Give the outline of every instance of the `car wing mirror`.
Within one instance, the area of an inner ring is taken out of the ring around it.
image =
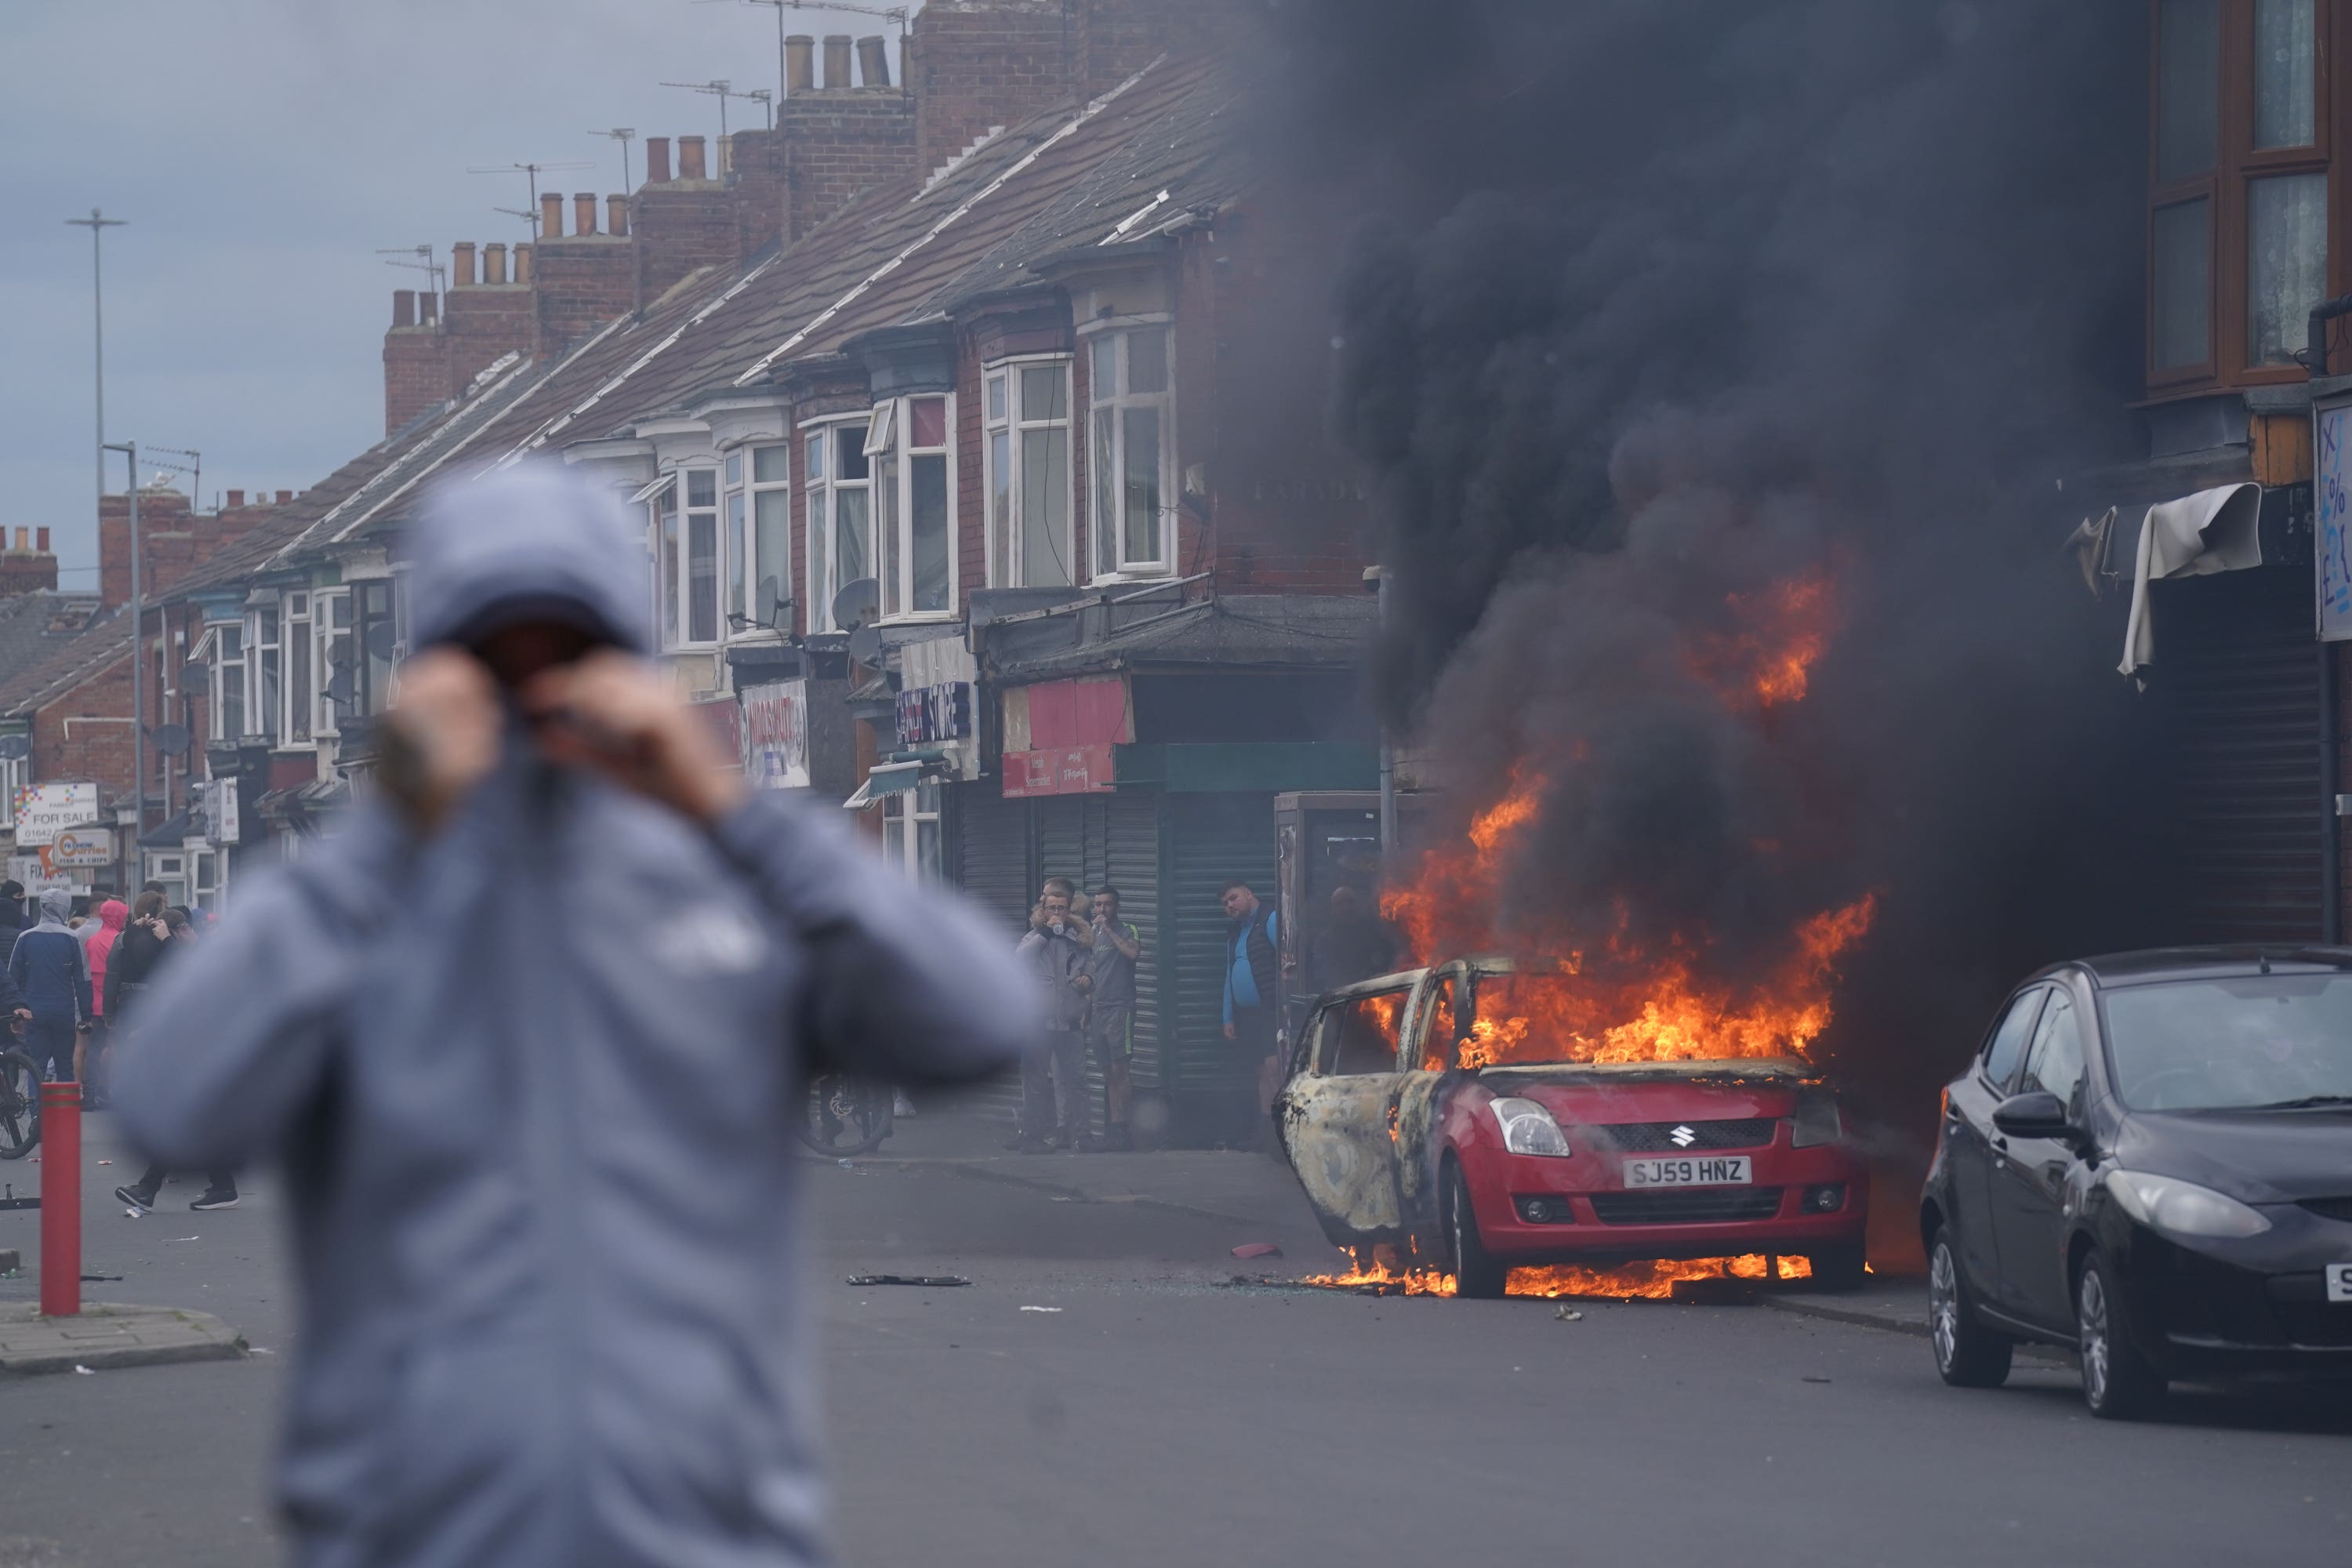
[[[1991,1113],[1996,1130],[2011,1137],[2053,1139],[2071,1142],[2080,1140],[2083,1131],[2074,1124],[2064,1102],[2050,1092],[2038,1090],[2014,1096],[2000,1103]]]

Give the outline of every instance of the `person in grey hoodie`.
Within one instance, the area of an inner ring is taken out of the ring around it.
[[[27,1054],[53,1078],[62,1080],[75,1077],[77,1047],[93,1016],[93,999],[87,952],[77,932],[68,923],[73,897],[68,889],[52,887],[39,894],[40,923],[18,935],[8,959],[9,978],[31,1016],[25,1033]]]
[[[834,824],[725,770],[711,738],[647,664],[643,543],[609,494],[558,468],[527,465],[438,492],[411,545],[411,657],[380,734],[380,792],[302,859],[248,882],[220,928],[161,977],[143,1005],[171,1026],[133,1038],[116,1073],[121,1122],[148,1156],[183,1169],[277,1155],[286,1167],[305,1317],[278,1488],[305,1568],[776,1568],[829,1557],[811,1367],[793,1113],[813,1068],[919,1083],[974,1079],[1013,1062],[1037,1029],[1034,993],[976,912],[887,871]]]

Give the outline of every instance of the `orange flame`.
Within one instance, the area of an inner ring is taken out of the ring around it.
[[[1715,1259],[1647,1261],[1603,1269],[1568,1266],[1517,1268],[1509,1271],[1505,1293],[1512,1297],[1547,1299],[1569,1297],[1666,1300],[1677,1281],[1724,1279],[1765,1280],[1771,1261],[1777,1262],[1777,1279],[1785,1282],[1811,1278],[1811,1263],[1803,1257],[1782,1257],[1770,1261],[1761,1253]],[[1346,1273],[1306,1276],[1300,1283],[1335,1289],[1381,1289],[1406,1295],[1455,1296],[1457,1289],[1454,1276],[1433,1269],[1397,1268],[1376,1262],[1368,1268],[1351,1267]]]
[[[1707,977],[1706,932],[1678,933],[1659,951],[1643,952],[1623,932],[1628,921],[1622,910],[1613,931],[1505,932],[1496,924],[1507,871],[1526,851],[1525,837],[1542,814],[1546,777],[1525,764],[1515,768],[1501,796],[1474,817],[1465,844],[1429,850],[1406,880],[1383,893],[1381,909],[1422,963],[1496,951],[1541,954],[1512,973],[1482,976],[1475,1004],[1441,993],[1423,1066],[1431,1070],[1524,1062],[1639,1062],[1793,1057],[1802,1059],[1831,1022],[1838,962],[1867,934],[1877,910],[1874,893],[1805,919],[1790,933],[1786,952],[1760,980],[1732,985]],[[1790,580],[1731,600],[1733,633],[1709,635],[1691,661],[1717,688],[1759,712],[1804,698],[1811,668],[1828,646],[1832,583],[1824,574]],[[1475,1014],[1458,1046],[1454,1007]],[[1570,747],[1563,765],[1580,763],[1580,748]]]

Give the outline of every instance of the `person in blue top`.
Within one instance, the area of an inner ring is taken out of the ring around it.
[[[1267,1110],[1280,1078],[1274,1061],[1276,1041],[1276,985],[1278,971],[1278,915],[1264,905],[1246,881],[1234,879],[1222,892],[1222,906],[1230,924],[1225,936],[1223,1016],[1224,1037],[1241,1046],[1243,1060],[1258,1064],[1258,1110]]]
[[[7,962],[9,980],[31,1016],[26,1030],[26,1051],[47,1075],[61,1080],[73,1078],[75,1047],[79,1033],[89,1028],[93,1014],[91,983],[87,953],[81,940],[68,924],[73,896],[66,889],[51,888],[40,893],[40,922],[18,935]]]

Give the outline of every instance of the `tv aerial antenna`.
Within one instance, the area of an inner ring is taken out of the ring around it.
[[[518,213],[515,209],[495,208],[499,212],[524,217],[530,226],[535,238],[538,234],[540,220],[540,204],[536,179],[541,173],[592,168],[593,164],[586,161],[574,160],[555,162],[513,162],[509,163],[469,167],[467,172],[473,174],[501,174],[521,172],[526,174],[529,186],[529,211]]]
[[[147,445],[139,447],[142,457],[153,458],[160,455],[167,459],[154,465],[158,480],[167,472],[189,476],[191,506],[194,506],[200,495],[201,468],[201,453],[192,449],[177,449]],[[184,461],[167,460],[177,458]]]
[[[778,78],[774,93],[779,100],[788,92],[788,69],[786,62],[786,14],[813,10],[875,16],[898,26],[903,46],[909,8],[903,6],[880,7],[852,4],[825,4],[810,0],[741,0],[742,4],[767,6],[775,9],[777,21]],[[697,4],[722,3],[722,0],[696,0]]]
[[[657,85],[688,90],[715,98],[719,104],[720,144],[725,145],[728,138],[727,104],[729,99],[758,100],[770,104],[770,129],[772,129],[772,94],[765,89],[738,91],[732,89],[730,79],[715,79],[705,83],[694,83],[664,81]]]
[[[376,255],[391,257],[410,257],[415,259],[387,261],[385,265],[425,272],[430,284],[436,295],[446,294],[445,269],[436,258],[435,247],[429,244],[422,244],[409,247],[377,248]]]
[[[619,190],[625,197],[633,188],[630,176],[629,144],[638,135],[635,128],[614,128],[589,133],[612,139],[619,145],[623,170],[623,180]]]

